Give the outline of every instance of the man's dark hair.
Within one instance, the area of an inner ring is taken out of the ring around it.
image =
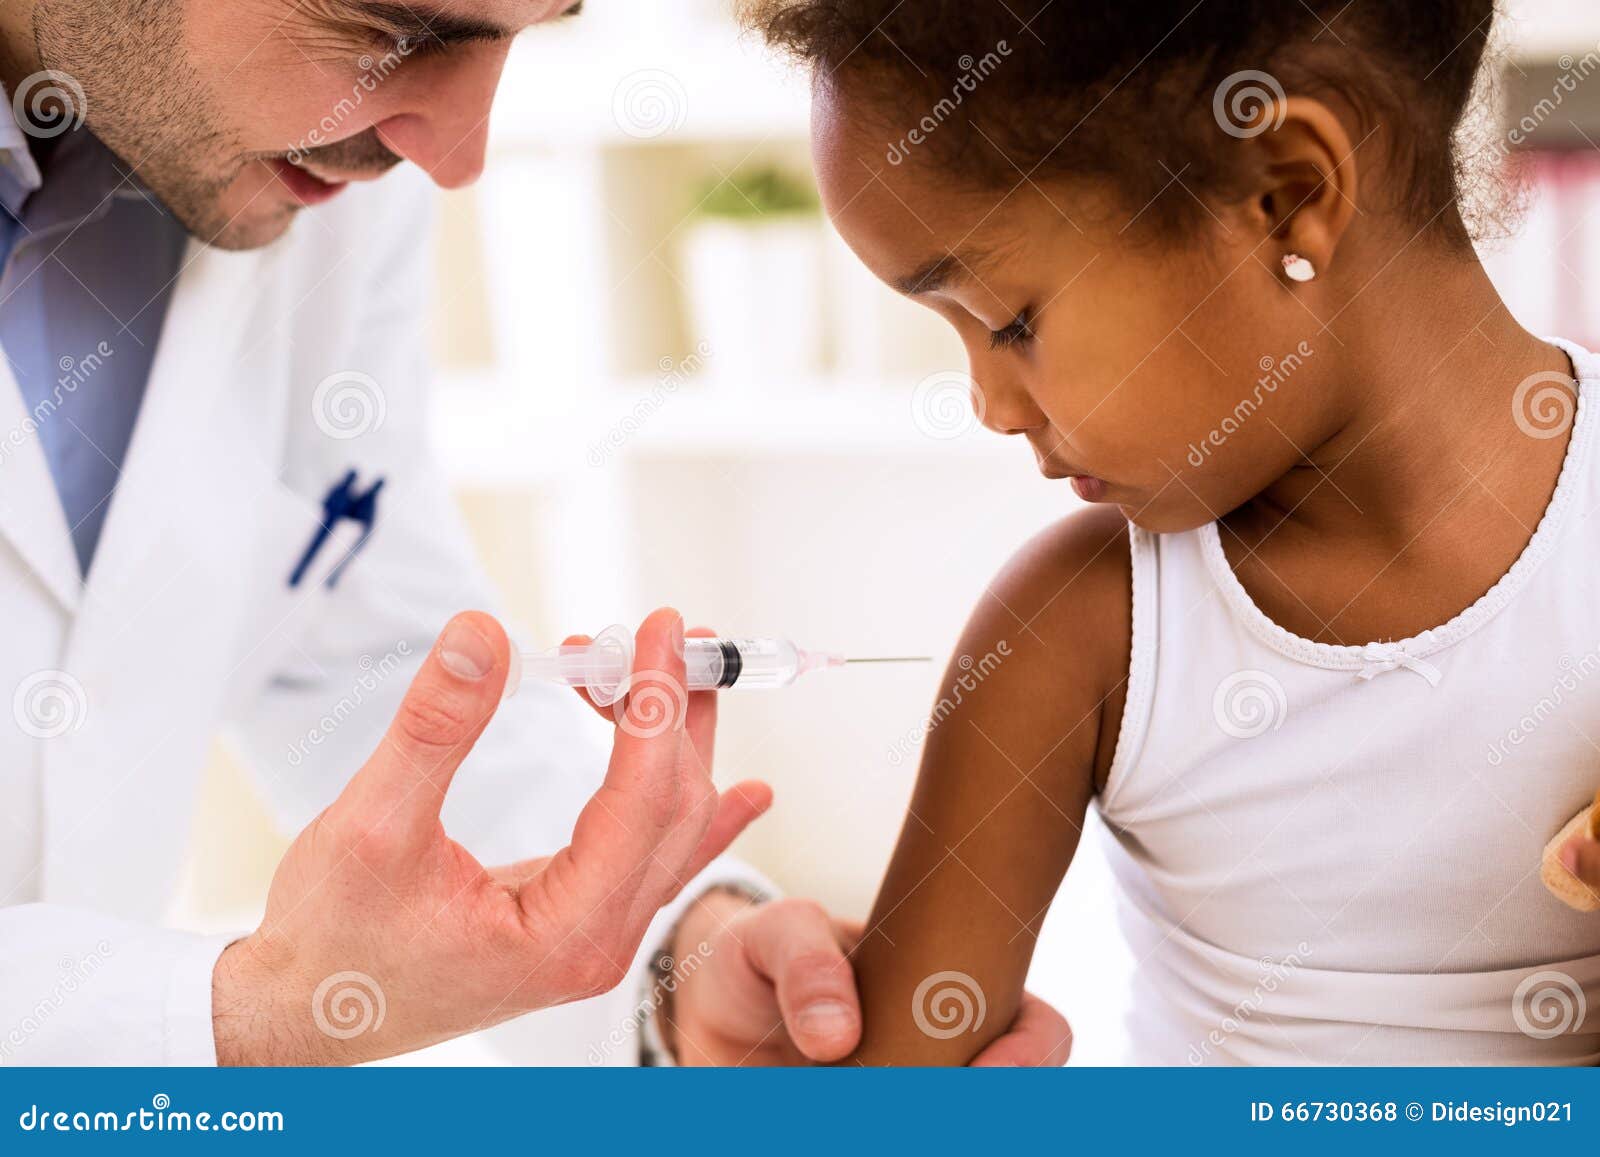
[[[1465,243],[1460,207],[1463,181],[1454,143],[1482,64],[1495,14],[1495,0],[970,0],[745,0],[741,10],[746,24],[829,80],[866,88],[888,132],[887,155],[910,129],[922,128],[918,145],[960,177],[1002,188],[1059,175],[1111,178],[1135,205],[1152,203],[1148,216],[1171,227],[1189,219],[1200,207],[1174,181],[1200,194],[1226,195],[1238,178],[1239,144],[1264,117],[1261,93],[1339,93],[1362,117],[1358,149],[1382,149],[1395,165],[1393,204],[1416,225]]]

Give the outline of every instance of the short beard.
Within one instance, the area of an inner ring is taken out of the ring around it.
[[[34,13],[35,49],[42,68],[59,70],[74,78],[85,92],[88,127],[197,239],[231,247],[220,197],[246,162],[233,165],[231,172],[219,170],[218,159],[236,157],[239,144],[215,122],[210,89],[186,57],[182,0],[39,0]],[[237,247],[247,247],[249,239],[239,238]]]

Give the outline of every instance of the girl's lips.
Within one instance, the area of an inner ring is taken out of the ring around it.
[[[1044,476],[1051,479],[1069,479],[1074,490],[1083,501],[1090,502],[1102,501],[1105,497],[1108,487],[1105,481],[1096,477],[1075,472],[1074,468],[1045,456],[1040,458],[1039,467]]]
[[[278,177],[293,199],[303,206],[314,206],[330,200],[344,190],[347,184],[326,182],[284,159],[278,158],[271,162]]]
[[[1075,476],[1070,479],[1072,487],[1079,498],[1090,503],[1101,501],[1105,496],[1107,488],[1106,484],[1103,480],[1089,476]]]

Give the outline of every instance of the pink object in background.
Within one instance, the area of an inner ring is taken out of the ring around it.
[[[1593,349],[1600,340],[1600,279],[1593,274],[1600,266],[1600,153],[1585,151],[1536,151],[1524,157],[1530,189],[1528,211],[1510,242],[1492,242],[1483,248],[1486,267],[1516,317],[1530,330],[1543,336],[1563,336]]]

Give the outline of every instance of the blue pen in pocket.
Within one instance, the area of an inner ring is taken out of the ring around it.
[[[354,521],[362,528],[359,538],[329,574],[325,586],[334,587],[349,562],[362,548],[372,532],[376,517],[377,497],[384,484],[384,478],[379,477],[364,491],[357,490],[357,471],[352,469],[328,492],[323,502],[323,513],[311,540],[289,578],[288,585],[292,590],[300,585],[311,565],[341,521]]]

